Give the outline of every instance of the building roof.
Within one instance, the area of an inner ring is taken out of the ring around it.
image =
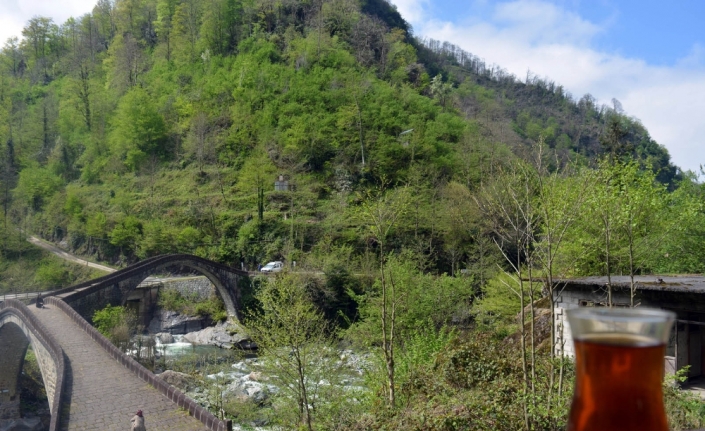
[[[643,276],[635,276],[634,279],[638,290],[666,291],[679,292],[705,293],[705,277],[700,275],[680,275],[674,276],[652,275],[647,275]],[[592,276],[579,278],[558,280],[559,283],[565,283],[574,287],[597,288],[606,286],[607,282],[607,276]],[[624,288],[630,288],[630,276],[611,276],[611,283],[613,287]]]

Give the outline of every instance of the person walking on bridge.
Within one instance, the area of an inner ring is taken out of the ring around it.
[[[145,424],[145,423],[142,410],[138,410],[131,420],[131,431],[146,431]]]

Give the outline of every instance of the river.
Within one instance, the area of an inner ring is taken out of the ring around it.
[[[282,382],[276,376],[266,374],[273,369],[254,353],[237,350],[229,350],[207,345],[196,345],[183,341],[183,335],[175,335],[173,343],[162,344],[158,340],[156,347],[155,373],[160,374],[167,382],[180,389],[193,399],[217,416],[224,415],[233,419],[234,429],[269,430],[268,425],[276,411],[274,404],[288,398],[288,392],[281,390]],[[372,362],[369,354],[356,354],[349,350],[331,351],[329,359],[336,376],[320,374],[312,384],[319,387],[329,385],[334,381],[337,386],[351,396],[356,396],[364,391],[362,384],[363,374]]]

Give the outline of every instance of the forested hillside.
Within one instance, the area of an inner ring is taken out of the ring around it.
[[[573,164],[593,167],[604,153],[632,157],[673,190],[680,176],[664,148],[652,141],[643,125],[614,108],[598,106],[588,94],[576,102],[558,85],[528,76],[524,82],[448,44],[416,40],[396,10],[383,0],[302,2],[137,0],[99,1],[91,14],[55,24],[49,17],[34,17],[26,26],[21,37],[8,40],[3,48],[0,80],[2,163],[3,236],[17,226],[103,260],[125,263],[156,254],[178,251],[190,252],[235,265],[252,265],[278,257],[324,267],[321,257],[341,254],[342,261],[359,265],[379,244],[370,240],[356,217],[361,202],[399,187],[412,190],[413,212],[397,229],[392,249],[411,248],[426,261],[431,272],[451,272],[467,265],[477,246],[452,222],[448,202],[470,193],[517,158],[531,160],[541,151],[552,173]],[[275,190],[274,183],[281,175],[288,185]]]

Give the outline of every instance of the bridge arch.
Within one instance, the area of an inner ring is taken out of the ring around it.
[[[240,298],[240,282],[243,278],[248,277],[248,273],[225,265],[192,255],[184,254],[172,254],[159,256],[147,259],[111,274],[55,292],[54,294],[72,305],[80,314],[89,319],[95,310],[103,307],[108,303],[115,305],[124,305],[130,292],[150,276],[167,267],[176,266],[187,267],[203,274],[215,287],[217,292],[224,302],[228,315],[239,318]]]
[[[0,358],[2,358],[2,367],[0,367],[0,419],[19,419],[20,389],[18,384],[24,363],[25,356],[30,343],[35,352],[49,402],[50,411],[52,416],[50,430],[58,430],[61,396],[63,390],[64,372],[65,368],[63,351],[48,335],[47,331],[37,320],[26,306],[17,300],[6,300],[0,304]]]
[[[125,287],[131,290],[135,288],[150,276],[168,267],[176,266],[177,265],[191,269],[200,273],[208,279],[215,287],[217,292],[224,302],[226,310],[229,316],[234,316],[239,317],[239,309],[240,295],[237,280],[232,280],[230,275],[224,274],[216,268],[201,263],[190,259],[186,259],[178,261],[171,261],[160,264],[156,264],[147,272],[140,276],[130,280],[130,285]]]

